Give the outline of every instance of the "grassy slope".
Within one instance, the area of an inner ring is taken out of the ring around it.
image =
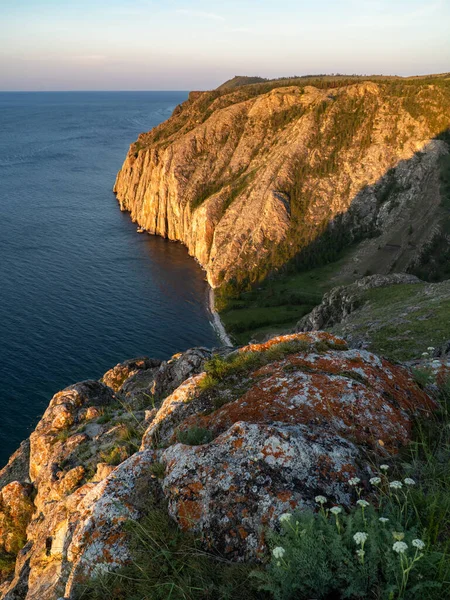
[[[238,344],[245,344],[251,339],[262,340],[269,334],[274,334],[290,330],[299,320],[321,301],[322,295],[332,287],[351,282],[341,278],[339,273],[340,267],[345,258],[344,256],[338,261],[307,271],[291,274],[281,275],[271,279],[267,279],[252,291],[243,293],[237,299],[220,296],[220,289],[217,298],[217,303],[224,326]]]
[[[366,341],[368,349],[394,360],[402,361],[419,358],[428,346],[438,347],[450,339],[450,280],[436,284],[428,284],[396,285],[389,288],[372,289],[365,292],[363,306],[350,315],[344,322],[332,328],[333,332],[344,337]]]

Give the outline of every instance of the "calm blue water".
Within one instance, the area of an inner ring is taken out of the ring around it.
[[[196,345],[218,346],[218,340],[210,324],[206,301],[207,289],[203,272],[180,244],[138,233],[126,214],[121,213],[111,189],[129,146],[141,131],[145,131],[169,117],[175,106],[187,97],[186,93],[176,92],[72,93],[0,93],[0,461],[2,465],[34,426],[55,392],[79,380],[97,377],[121,360],[144,354],[162,358]]]

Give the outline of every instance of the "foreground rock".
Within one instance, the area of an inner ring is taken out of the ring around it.
[[[274,526],[281,513],[312,505],[318,493],[344,506],[350,500],[349,478],[356,475],[366,480],[371,474],[368,458],[385,460],[409,440],[413,414],[433,411],[433,403],[404,369],[365,351],[349,350],[343,340],[323,332],[293,334],[242,348],[227,359],[241,365],[219,381],[197,372],[210,352],[196,349],[155,367],[147,358],[117,366],[104,377],[113,387],[94,381],[82,382],[56,394],[31,437],[28,475],[19,482],[8,482],[0,492],[0,551],[17,556],[14,573],[4,573],[0,597],[9,600],[56,600],[61,597],[75,599],[77,582],[102,570],[116,568],[129,560],[124,522],[140,518],[153,506],[167,506],[170,515],[183,528],[201,532],[205,546],[235,560],[255,559],[265,551],[264,528]],[[163,402],[152,396],[148,405],[129,412],[138,380],[145,371],[152,371],[145,383],[166,391]],[[195,442],[199,432],[203,435],[202,445],[187,445]],[[187,378],[173,391],[181,376]]]

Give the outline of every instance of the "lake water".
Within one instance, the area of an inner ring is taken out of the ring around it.
[[[118,362],[141,355],[163,358],[196,345],[220,345],[210,321],[204,273],[182,245],[144,234],[139,235],[127,214],[121,213],[111,189],[129,146],[141,131],[147,130],[169,117],[175,106],[186,99],[187,92],[134,92],[112,93],[71,92],[67,93],[0,93],[0,464],[4,464],[11,453],[33,428],[54,393],[77,381],[99,377]]]

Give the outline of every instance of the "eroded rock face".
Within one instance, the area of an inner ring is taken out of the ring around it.
[[[411,113],[406,102],[386,84],[367,82],[329,89],[318,89],[298,80],[297,85],[247,86],[235,89],[224,89],[193,96],[179,108],[169,120],[148,133],[142,134],[130,150],[116,181],[114,188],[122,210],[129,211],[132,219],[149,232],[183,242],[206,270],[209,282],[214,287],[244,274],[254,278],[282,265],[321,235],[323,224],[338,216],[349,239],[368,238],[375,232],[381,237],[363,244],[355,262],[349,261],[348,268],[362,276],[367,271],[385,273],[403,270],[417,260],[439,223],[439,160],[449,150],[446,142],[432,138],[449,127],[448,92],[435,86],[418,87],[415,95],[416,111]],[[301,202],[296,196],[295,185],[299,177],[301,181]],[[350,114],[362,115],[358,123],[348,124]],[[414,232],[408,234],[408,226],[414,222]]]
[[[130,559],[124,525],[128,519],[139,519],[153,506],[167,506],[170,516],[183,528],[201,532],[206,547],[216,549],[234,560],[255,559],[265,551],[265,528],[273,526],[282,512],[313,505],[315,495],[321,494],[342,505],[349,503],[348,479],[357,474],[363,481],[371,475],[366,454],[384,459],[408,441],[412,416],[416,411],[429,412],[435,407],[432,400],[416,386],[407,371],[364,351],[349,350],[343,340],[322,331],[280,336],[262,344],[253,344],[235,351],[265,360],[210,387],[205,385],[206,374],[199,372],[211,352],[196,348],[156,367],[129,368],[123,380],[124,366],[110,371],[106,378],[116,389],[95,381],[82,382],[56,394],[31,437],[29,470],[31,483],[10,482],[0,490],[0,543],[6,551],[18,552],[14,574],[0,585],[0,598],[7,600],[56,600],[63,597],[75,600],[77,584],[101,570],[116,568]],[[148,406],[130,415],[127,408],[141,381],[169,392],[160,407]],[[195,427],[208,430],[210,442],[197,446],[181,444],[177,438]],[[155,371],[149,379],[139,379],[148,371]]]
[[[33,487],[31,484],[24,484],[14,481],[2,488],[0,492],[0,552],[5,552],[8,554],[17,554],[24,544],[26,540],[26,530],[35,509],[32,497]]]

